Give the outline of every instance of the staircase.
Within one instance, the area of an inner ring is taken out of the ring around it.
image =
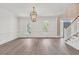
[[[64,30],[64,35],[65,43],[69,45],[78,50],[79,50],[79,15],[78,18],[77,16],[73,22],[72,22],[70,26],[65,29]]]

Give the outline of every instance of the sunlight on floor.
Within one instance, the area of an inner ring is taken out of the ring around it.
[[[60,40],[60,44],[61,46],[65,44],[64,39],[62,37]]]
[[[42,39],[42,44],[44,47],[48,47],[51,46],[51,40],[47,39]]]
[[[32,47],[34,42],[33,43],[33,39],[27,39],[26,38],[25,43],[28,48]]]

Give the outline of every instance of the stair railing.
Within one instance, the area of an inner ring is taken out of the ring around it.
[[[64,37],[66,41],[70,39],[72,36],[76,36],[79,32],[79,16],[77,16],[65,30],[64,28]]]

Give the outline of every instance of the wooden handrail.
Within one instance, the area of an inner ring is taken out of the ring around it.
[[[77,19],[79,16],[77,16],[71,23],[67,28],[73,24]]]

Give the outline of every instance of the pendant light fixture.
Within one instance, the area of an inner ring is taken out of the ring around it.
[[[35,8],[34,5],[31,13],[32,14],[30,14],[32,22],[36,22],[37,17],[37,13]]]

